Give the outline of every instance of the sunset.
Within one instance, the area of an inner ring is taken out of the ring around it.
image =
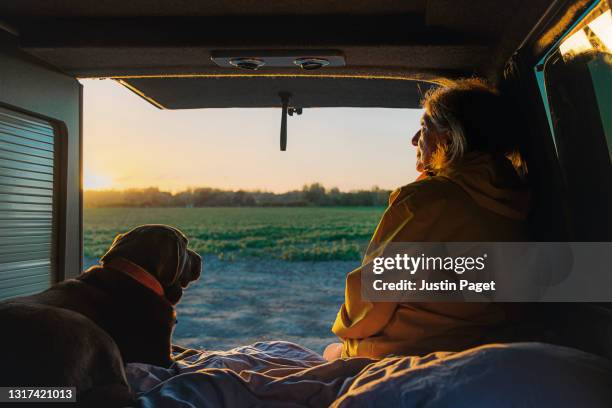
[[[84,170],[84,186],[83,186],[85,190],[94,190],[113,189],[114,185],[113,179],[109,177],[91,170],[89,167]]]
[[[175,192],[190,187],[207,187],[282,192],[300,188],[305,184],[319,182],[328,187],[337,187],[342,190],[368,189],[374,186],[391,189],[410,183],[416,178],[414,147],[409,142],[419,126],[420,110],[398,109],[355,109],[337,108],[305,109],[303,114],[289,119],[288,150],[280,153],[278,146],[280,119],[280,109],[226,109],[160,110],[113,80],[80,80],[84,87],[84,188],[97,190],[154,187]]]

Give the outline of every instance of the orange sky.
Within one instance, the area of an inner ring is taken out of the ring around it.
[[[303,115],[289,118],[288,148],[286,152],[279,152],[280,109],[211,109],[166,111],[157,109],[112,80],[80,80],[84,87],[84,172],[86,189],[100,189],[156,186],[163,190],[178,191],[187,187],[206,186],[227,189],[257,189],[280,192],[301,188],[303,184],[319,181],[327,187],[339,187],[341,191],[376,186],[390,189],[409,183],[416,178],[414,151],[410,139],[419,126],[420,110],[378,109],[305,109]]]

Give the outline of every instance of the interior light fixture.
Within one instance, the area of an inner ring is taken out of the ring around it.
[[[294,61],[294,64],[305,70],[313,70],[321,68],[329,65],[331,63],[327,59],[310,57],[306,57],[304,58],[299,58]]]
[[[259,59],[255,58],[234,58],[229,60],[230,64],[238,68],[248,70],[257,70],[265,65],[265,62]]]

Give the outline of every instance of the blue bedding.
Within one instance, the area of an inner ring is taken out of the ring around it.
[[[547,407],[612,407],[612,363],[607,359],[569,348],[538,343],[491,344],[457,353],[441,352],[422,357],[397,357],[375,360],[364,358],[339,359],[328,363],[318,354],[293,343],[277,341],[259,343],[226,351],[194,351],[185,354],[169,369],[142,364],[128,364],[127,369],[129,383],[140,395],[138,401],[142,408],[229,407],[253,406],[280,407]]]

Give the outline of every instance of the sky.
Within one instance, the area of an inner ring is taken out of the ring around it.
[[[304,184],[319,182],[328,188],[337,187],[341,190],[368,189],[374,186],[391,189],[410,183],[418,176],[415,167],[415,150],[409,140],[419,128],[421,110],[401,109],[308,108],[301,116],[288,117],[288,143],[286,152],[279,151],[281,109],[223,109],[159,110],[113,80],[80,80],[84,87],[84,189],[115,189],[157,187],[162,190],[176,192],[191,187],[211,187],[232,190],[261,190],[279,192],[301,189]]]

